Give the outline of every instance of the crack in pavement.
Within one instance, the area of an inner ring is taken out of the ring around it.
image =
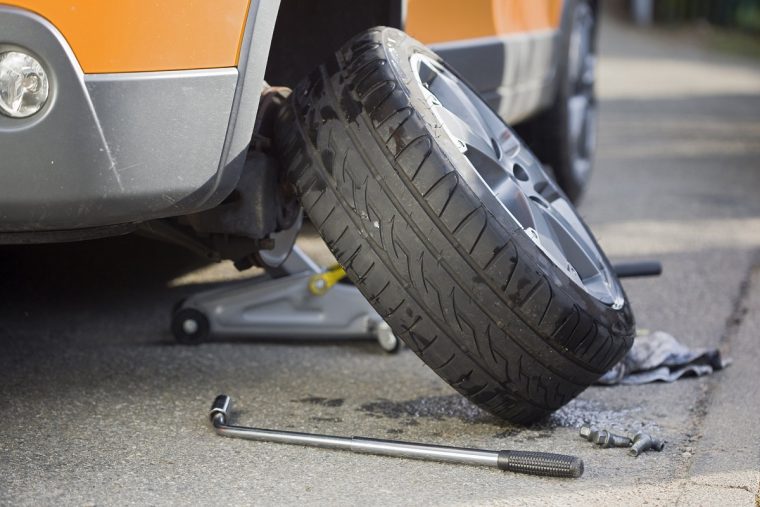
[[[760,270],[760,250],[756,250],[753,255],[748,268],[739,286],[724,328],[719,340],[722,356],[728,357],[733,340],[737,337],[748,313],[749,299],[751,291],[753,274]],[[714,377],[710,378],[703,388],[703,392],[698,397],[693,408],[694,420],[687,433],[695,436],[693,443],[694,451],[689,457],[679,474],[686,478],[690,476],[692,469],[697,457],[698,445],[702,438],[702,426],[714,397],[716,389],[720,381],[720,377]],[[747,488],[743,488],[751,493],[760,493],[760,489],[756,492],[749,491]]]

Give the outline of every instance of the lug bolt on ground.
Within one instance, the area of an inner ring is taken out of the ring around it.
[[[598,445],[603,448],[620,447],[630,448],[629,454],[635,457],[648,450],[662,451],[664,447],[665,442],[646,433],[642,432],[637,433],[633,438],[612,433],[606,430],[597,430],[588,425],[582,425],[579,431],[579,435],[583,438]]]
[[[626,436],[617,435],[606,430],[597,430],[589,426],[585,425],[580,428],[579,433],[581,437],[604,448],[617,447],[630,447],[632,444],[632,439]]]
[[[644,452],[651,449],[659,452],[663,450],[665,442],[646,433],[640,432],[635,435],[629,454],[635,457]]]

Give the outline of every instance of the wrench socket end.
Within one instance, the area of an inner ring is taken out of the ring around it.
[[[211,407],[209,416],[212,423],[215,422],[215,417],[220,414],[222,417],[221,423],[224,424],[229,418],[229,410],[231,403],[231,399],[228,395],[220,394],[215,399]]]

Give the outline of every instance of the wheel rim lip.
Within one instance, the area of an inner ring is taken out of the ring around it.
[[[440,127],[468,164],[455,168],[482,200],[498,204],[497,209],[502,210],[545,255],[558,268],[587,293],[603,303],[618,309],[624,305],[624,296],[603,255],[578,218],[566,197],[545,174],[539,162],[502,120],[484,103],[480,97],[443,62],[424,52],[416,52],[409,56],[415,83],[420,88]],[[536,189],[540,184],[549,189],[552,200],[547,199]],[[515,172],[517,165],[528,174],[528,180],[521,180]],[[476,114],[465,114],[465,118],[452,116],[450,108]],[[518,217],[520,207],[526,207],[530,212]],[[498,173],[498,167],[504,173],[500,180],[490,173]],[[487,138],[471,134],[474,132],[487,133]],[[487,139],[494,143],[489,155]],[[455,103],[451,101],[466,100],[471,104]],[[465,133],[463,123],[471,128]],[[546,208],[546,212],[536,211],[540,207]],[[458,91],[445,88],[457,87]]]
[[[573,22],[570,38],[570,56],[568,60],[569,92],[566,105],[568,118],[567,122],[569,145],[571,156],[571,169],[574,179],[581,184],[586,182],[590,176],[591,162],[595,149],[596,125],[597,110],[594,89],[596,66],[596,59],[593,49],[593,35],[594,17],[591,8],[585,4],[580,4],[573,14]]]

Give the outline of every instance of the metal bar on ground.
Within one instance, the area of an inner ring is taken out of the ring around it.
[[[209,414],[217,435],[252,440],[343,450],[354,452],[405,458],[494,467],[513,472],[552,477],[575,478],[582,476],[584,468],[581,458],[573,456],[541,452],[506,450],[497,451],[446,446],[359,437],[345,437],[286,431],[229,425],[229,414],[232,399],[228,395],[218,395],[213,403]]]

